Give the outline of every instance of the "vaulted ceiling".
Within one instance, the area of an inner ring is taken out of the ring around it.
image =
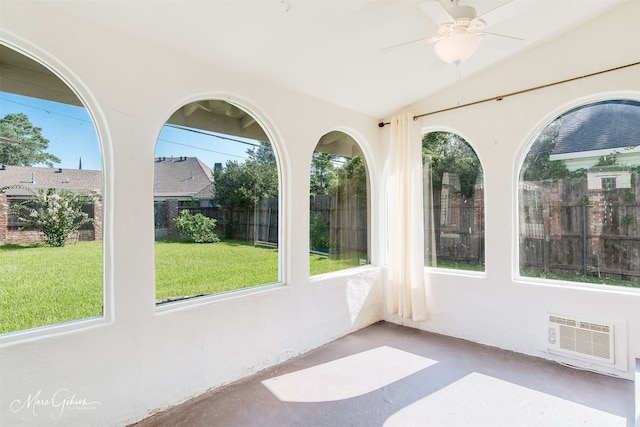
[[[385,50],[389,46],[431,36],[437,33],[437,18],[425,13],[420,5],[425,0],[390,0],[368,1],[292,0],[128,1],[54,1],[47,4],[98,25],[170,48],[211,63],[248,74],[377,118],[382,118],[394,111],[456,82],[456,67],[436,59],[431,44],[419,44]],[[519,52],[568,30],[619,4],[626,0],[514,0],[510,1],[476,0],[461,0],[460,5],[471,5],[486,19],[487,31],[522,38],[518,40],[487,35],[477,52],[460,66],[463,78]],[[430,0],[440,2],[445,7],[451,7],[451,0]]]

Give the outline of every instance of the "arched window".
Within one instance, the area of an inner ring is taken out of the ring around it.
[[[524,276],[624,286],[640,287],[640,181],[637,176],[640,169],[640,102],[628,100],[607,100],[577,107],[555,118],[538,133],[530,145],[521,168],[519,182],[519,206],[520,274]]]
[[[254,117],[242,108],[228,101],[212,99],[189,103],[176,111],[164,125],[157,142],[154,163],[154,188],[156,283],[156,303],[159,304],[275,283],[279,281],[279,179],[276,155],[266,132]]]
[[[103,315],[102,212],[102,158],[97,133],[90,115],[74,91],[47,67],[6,46],[0,45],[0,205],[0,313],[0,333],[7,333]]]
[[[310,274],[313,275],[340,270],[369,263],[368,247],[369,243],[369,222],[367,165],[360,147],[352,137],[340,131],[334,131],[326,134],[320,139],[312,156],[310,183]]]
[[[424,206],[425,266],[455,269],[484,271],[484,192],[482,167],[476,153],[462,137],[450,132],[438,131],[424,134],[422,139]]]

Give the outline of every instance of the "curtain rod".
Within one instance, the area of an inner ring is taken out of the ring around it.
[[[415,120],[427,116],[439,113],[455,110],[461,108],[475,105],[495,100],[496,101],[502,101],[504,98],[513,96],[566,83],[615,71],[634,66],[640,65],[640,61],[632,63],[596,72],[546,84],[525,89],[513,92],[468,103],[417,115],[412,118]],[[381,122],[377,125],[381,128],[391,123],[389,122]]]

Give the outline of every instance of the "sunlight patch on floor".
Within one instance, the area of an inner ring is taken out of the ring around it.
[[[417,401],[394,414],[384,423],[383,427],[405,427],[430,425],[437,426],[447,426],[510,427],[516,425],[520,427],[561,427],[589,426],[626,427],[627,423],[625,418],[505,381],[477,373],[472,373],[436,392]]]
[[[387,346],[377,348],[298,371],[269,379],[262,382],[280,401],[297,402],[321,402],[334,401],[356,397],[371,392],[415,373],[437,363],[433,360]]]

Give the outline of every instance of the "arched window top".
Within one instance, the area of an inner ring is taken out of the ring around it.
[[[334,130],[323,135],[320,139],[314,151],[330,153],[347,158],[352,158],[356,156],[362,156],[363,154],[362,149],[355,139],[347,133],[339,130]]]
[[[262,125],[249,110],[230,101],[221,99],[205,99],[187,103],[172,114],[167,121],[166,125],[171,125],[194,129],[261,141],[269,141],[270,139]]]

